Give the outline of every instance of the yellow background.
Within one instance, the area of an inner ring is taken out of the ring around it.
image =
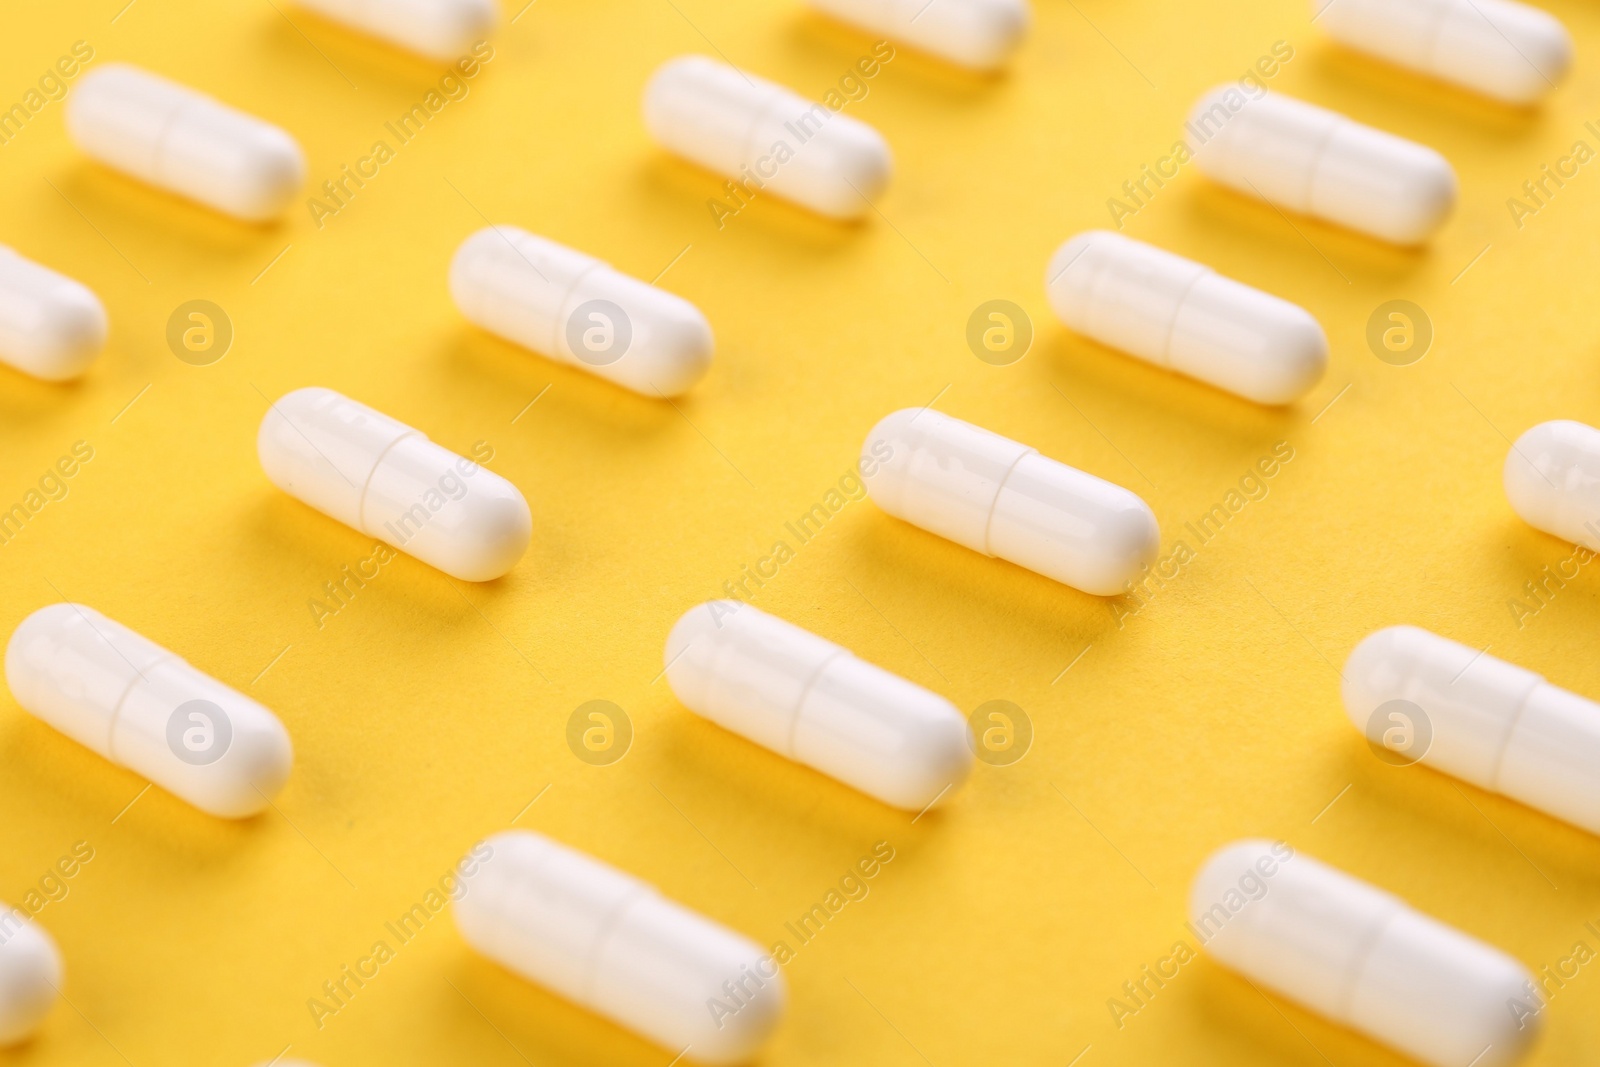
[[[819,98],[873,43],[783,0],[538,0],[494,37],[495,59],[321,230],[302,204],[266,229],[235,224],[91,165],[68,144],[55,102],[0,151],[0,240],[94,288],[113,321],[109,349],[83,382],[60,387],[0,373],[0,505],[11,506],[79,439],[96,457],[1,553],[0,630],[62,596],[93,605],[275,709],[293,734],[298,763],[275,811],[239,824],[209,818],[154,788],[92,756],[0,698],[0,897],[17,902],[79,840],[96,856],[38,916],[65,952],[69,1000],[7,1065],[246,1065],[283,1051],[329,1066],[412,1064],[666,1064],[667,1054],[475,958],[442,915],[318,1031],[306,1001],[369,949],[478,837],[517,822],[589,850],[766,945],[881,839],[897,857],[787,968],[792,1008],[764,1064],[1391,1064],[1389,1053],[1252,988],[1202,957],[1118,1030],[1106,1004],[1180,938],[1187,882],[1211,849],[1246,834],[1281,837],[1542,968],[1568,956],[1600,909],[1600,841],[1514,803],[1373,757],[1341,712],[1336,669],[1360,637],[1385,624],[1418,623],[1598,695],[1596,575],[1587,570],[1519,628],[1506,601],[1572,549],[1519,523],[1499,488],[1508,439],[1551,417],[1600,422],[1593,276],[1600,259],[1600,164],[1590,164],[1519,231],[1505,202],[1600,120],[1600,12],[1581,0],[1544,0],[1577,38],[1575,76],[1537,112],[1512,112],[1339,51],[1296,1],[1037,0],[1033,33],[1004,78],[972,78],[902,50],[847,112],[885,133],[898,169],[878,216],[842,227],[766,199],[717,229],[705,204],[720,183],[649,144],[637,108],[643,81],[667,57],[712,51]],[[670,623],[757,559],[844,474],[877,418],[938,397],[938,407],[1137,490],[1198,557],[1138,615],[940,540],[851,502],[755,601],[971,708],[1001,698],[1025,708],[1037,737],[1020,764],[978,768],[964,792],[918,822],[692,717],[657,679]],[[1063,239],[1108,221],[1106,199],[1169,149],[1199,92],[1242,74],[1280,39],[1296,50],[1271,86],[1439,148],[1460,171],[1461,209],[1425,251],[1400,251],[1226,194],[1188,167],[1125,230],[1308,307],[1330,334],[1331,372],[1301,405],[1269,411],[1107,351],[1062,330],[1042,297],[1044,264]],[[77,40],[195,86],[293,131],[308,154],[313,187],[356,160],[441,72],[273,0],[11,0],[0,39],[0,100],[9,107]],[[344,391],[464,452],[481,439],[535,510],[534,546],[509,577],[474,587],[402,556],[319,630],[307,602],[372,543],[270,487],[253,448],[267,399],[312,383]],[[470,329],[448,301],[448,257],[487,218],[551,236],[661,284],[703,308],[718,335],[712,374],[676,405],[643,399]],[[1578,1064],[1600,1041],[1600,964],[1591,964],[1553,999],[1537,1064]],[[197,297],[224,306],[238,333],[228,356],[209,368],[180,363],[163,339],[172,309]],[[1037,335],[1027,358],[1004,368],[979,362],[963,339],[972,309],[997,297],[1026,307]],[[1398,297],[1425,307],[1438,333],[1427,358],[1407,368],[1380,363],[1364,341],[1369,314]],[[567,716],[593,698],[625,707],[638,735],[621,763],[593,768],[566,747]],[[1281,440],[1296,457],[1204,548],[1184,531]]]

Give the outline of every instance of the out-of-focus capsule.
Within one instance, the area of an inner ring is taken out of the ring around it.
[[[280,721],[265,707],[198,670],[173,653],[82,604],[58,603],[38,610],[20,623],[6,647],[6,680],[15,699],[26,711],[112,762],[132,770],[203,811],[223,818],[242,818],[264,810],[288,778],[294,760],[289,736]]]
[[[1412,70],[1518,106],[1535,103],[1563,79],[1571,63],[1573,47],[1569,33],[1557,18],[1537,8],[1510,0],[1311,0],[1313,15],[1324,30],[1345,45]]]
[[[63,970],[59,952],[52,938],[39,926],[18,909],[0,907],[0,1046],[10,1046],[22,1042],[34,1034],[56,1002],[63,979]]]
[[[99,299],[85,286],[28,259],[4,246],[0,246],[0,360],[27,374],[50,381],[64,381],[81,375],[104,347],[108,330],[107,316]]]
[[[1213,853],[1197,875],[1190,891],[1190,927],[1216,961],[1314,1012],[1434,1067],[1508,1067],[1526,1054],[1543,1027],[1530,973],[1510,956],[1408,906],[1403,900],[1279,843],[1245,839]]]
[[[1034,449],[931,409],[909,408],[890,414],[873,428],[862,448],[861,468],[871,499],[887,513],[986,555],[996,556],[1089,593],[1105,596],[1117,595],[1157,556],[1160,529],[1148,505],[1131,491],[1041,455]]]
[[[468,945],[510,970],[689,1059],[710,1064],[739,1063],[752,1056],[781,1021],[788,995],[777,963],[750,940],[666,898],[649,885],[591,857],[529,831],[505,831],[477,844],[460,864],[463,892],[452,904],[456,923]]]
[[[1065,324],[1099,342],[1262,404],[1286,404],[1304,395],[1320,381],[1328,362],[1328,342],[1318,322],[1301,307],[1220,275],[1203,265],[1109,231],[1088,231],[1066,242],[1051,259],[1045,280],[1052,307]]]
[[[1249,96],[1237,85],[1227,85],[1207,94],[1197,104],[1186,127],[1197,164],[1209,177],[1244,194],[1260,198],[1279,208],[1312,215],[1396,244],[1416,245],[1430,237],[1452,212],[1457,196],[1456,175],[1447,160],[1435,150],[1356,122],[1337,113],[1272,92]]]
[[[687,708],[785,757],[807,765],[891,805],[914,812],[925,809],[965,782],[974,761],[971,734],[960,712],[944,698],[858,658],[845,649],[796,626],[737,601],[713,601],[695,607],[681,617],[669,635],[664,653],[668,682]]]
[[[768,191],[829,217],[850,220],[869,214],[889,180],[893,164],[887,144],[872,127],[807,100],[778,85],[702,56],[688,56],[668,61],[651,78],[644,95],[644,121],[653,138],[665,148],[738,183],[748,197],[751,190]]]
[[[482,582],[503,576],[521,559],[531,539],[531,514],[523,494],[507,480],[434,443],[418,431],[334,391],[313,386],[286,394],[265,414],[258,435],[258,453],[265,474],[277,487],[333,518],[464,581]]]
[[[1420,762],[1490,791],[1501,793],[1594,833],[1600,833],[1600,705],[1552,685],[1537,674],[1417,627],[1399,626],[1378,631],[1362,641],[1351,654],[1343,672],[1343,698],[1348,717],[1372,743],[1394,751],[1407,762]]]
[[[891,40],[933,54],[961,66],[982,71],[996,70],[1007,62],[1025,35],[1032,16],[1026,0],[889,0],[809,0],[814,7],[838,19]]]
[[[299,4],[328,18],[432,59],[450,61],[465,56],[474,43],[487,37],[496,27],[499,13],[495,0],[298,0]]]
[[[1529,524],[1548,533],[1600,553],[1600,430],[1577,421],[1559,420],[1537,425],[1521,436],[1508,453],[1503,472],[1504,487],[1513,509]]]
[[[514,227],[494,226],[476,232],[459,247],[450,268],[450,289],[456,305],[471,322],[506,339],[649,397],[680,395],[699,381],[708,370],[714,350],[712,332],[704,316],[690,303],[666,291],[622,274],[595,258]]]
[[[282,130],[187,87],[126,64],[111,64],[87,72],[68,100],[66,116],[67,132],[82,151],[114,169],[246,221],[268,221],[288,207],[306,178],[306,161],[296,141]]]

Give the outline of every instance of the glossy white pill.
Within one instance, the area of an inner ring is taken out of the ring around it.
[[[662,896],[654,887],[580,852],[529,831],[505,831],[477,844],[462,865],[464,891],[452,906],[456,923],[468,945],[514,972],[661,1045],[669,1054],[711,1064],[737,1063],[751,1057],[781,1021],[788,996],[776,962],[750,940]]]
[[[731,180],[741,202],[766,191],[832,218],[853,219],[868,215],[889,181],[893,164],[887,143],[872,127],[799,96],[785,88],[704,56],[687,56],[669,61],[656,72],[645,89],[643,108],[645,125],[654,139],[665,148]]]
[[[1224,277],[1204,265],[1109,231],[1088,231],[1066,242],[1051,260],[1045,277],[1050,304],[1066,325],[1106,345],[1263,404],[1286,404],[1306,394],[1320,381],[1328,362],[1328,344],[1321,326],[1308,312],[1292,303]]]
[[[1531,974],[1507,954],[1410,907],[1402,899],[1278,843],[1249,839],[1225,846],[1209,858],[1195,878],[1190,895],[1191,928],[1218,962],[1314,1012],[1434,1067],[1504,1067],[1517,1061],[1536,1040],[1542,1018],[1532,1000]]]
[[[473,323],[506,339],[650,397],[671,396],[686,392],[706,374],[715,349],[711,329],[704,316],[688,301],[623,274],[595,258],[512,226],[493,226],[474,233],[459,247],[450,268],[450,291],[459,310]]]
[[[127,64],[112,64],[87,72],[69,98],[66,115],[67,132],[82,151],[106,165],[151,184],[247,221],[267,221],[279,215],[290,203],[306,178],[306,163],[297,142],[284,131],[189,88]]]
[[[191,666],[177,655],[84,605],[61,602],[38,610],[20,623],[6,647],[6,680],[14,698],[28,712],[112,762],[132,770],[203,811],[223,818],[242,818],[264,810],[289,777],[294,757],[288,733],[270,710]]]
[[[698,605],[682,616],[669,634],[664,655],[668,683],[688,709],[785,757],[811,767],[895,807],[920,812],[965,782],[974,761],[971,734],[961,713],[946,699],[853,655],[849,651],[806,630],[737,601],[721,600]]]
[[[1550,684],[1539,675],[1420,628],[1403,626],[1382,629],[1363,640],[1350,655],[1343,673],[1343,698],[1350,721],[1374,743],[1392,750],[1408,762],[1418,761],[1492,792],[1498,792],[1595,833],[1600,833],[1600,705]]]
[[[496,0],[298,0],[299,4],[328,18],[427,57],[442,61],[456,60],[466,54],[474,43],[487,37],[499,21]]]
[[[52,938],[19,909],[0,907],[0,1046],[10,1046],[22,1042],[34,1034],[56,1002],[63,980],[63,969],[59,952]]]
[[[1036,450],[976,426],[929,409],[909,408],[888,415],[870,432],[861,453],[861,468],[871,499],[887,513],[981,553],[1006,560],[1089,593],[1106,596],[1119,594],[1157,555],[1160,534],[1154,514],[1143,500],[1128,490],[1039,454]]]
[[[283,491],[337,520],[460,579],[475,582],[492,580],[509,572],[526,551],[531,538],[531,514],[525,498],[514,485],[475,462],[433,443],[419,431],[326,388],[304,388],[285,395],[264,416],[258,435],[258,456],[268,478]]]
[[[1537,425],[1521,436],[1508,453],[1503,472],[1504,487],[1512,507],[1524,521],[1541,530],[1595,551],[1600,551],[1600,429],[1576,421],[1560,420]]]
[[[99,299],[85,286],[24,257],[8,247],[0,246],[0,360],[27,374],[50,381],[68,380],[82,374],[103,349],[108,331],[107,315]]]
[[[1027,0],[881,0],[809,0],[814,7],[842,21],[971,69],[989,71],[1005,65],[1025,35],[1032,17]]]
[[[1533,104],[1563,79],[1572,61],[1573,44],[1560,20],[1535,7],[1506,0],[1310,0],[1318,25],[1341,43],[1390,62],[1512,104]]]
[[[1421,243],[1436,231],[1453,209],[1458,191],[1455,173],[1443,156],[1430,148],[1353,121],[1337,113],[1268,91],[1249,96],[1237,85],[1226,85],[1201,98],[1186,127],[1197,164],[1210,178],[1247,195],[1261,198],[1280,209],[1308,214],[1402,246]]]

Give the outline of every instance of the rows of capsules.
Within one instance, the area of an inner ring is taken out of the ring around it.
[[[1543,1016],[1517,1013],[1533,981],[1512,957],[1280,842],[1240,841],[1216,851],[1193,881],[1189,917],[1215,959],[1297,1002],[1430,1065],[1494,1067],[1523,1057]],[[488,958],[694,1061],[726,1064],[751,1057],[782,1019],[788,994],[775,962],[754,943],[593,858],[535,833],[510,830],[477,843],[457,867],[469,889],[453,906],[462,937]],[[689,609],[666,637],[665,676],[689,710],[895,807],[921,812],[946,797],[969,775],[975,750],[965,719],[950,702],[792,624],[735,601],[714,601]],[[262,810],[291,773],[291,740],[274,713],[87,606],[62,602],[33,613],[9,639],[6,682],[23,708],[88,747],[217,817],[242,818]],[[1153,512],[1136,494],[997,434],[926,408],[889,413],[865,438],[859,467],[874,503],[897,518],[1094,595],[1115,595],[1156,556],[1160,536]],[[1432,728],[1422,763],[1600,834],[1600,707],[1518,667],[1421,629],[1395,626],[1367,637],[1344,666],[1343,700],[1352,723],[1375,743],[1408,755],[1419,716]],[[259,462],[273,484],[325,514],[465,581],[489,581],[511,570],[531,541],[531,512],[517,487],[364,404],[324,388],[303,388],[273,402],[258,431]],[[1329,358],[1325,333],[1309,312],[1162,249],[1097,230],[1067,240],[1046,268],[1048,300],[1067,326],[1106,345],[1262,404],[1290,404],[1318,384]],[[463,315],[486,331],[650,397],[689,390],[711,365],[713,331],[693,305],[578,252],[511,226],[492,226],[465,239],[449,268],[449,290]],[[1187,125],[1199,168],[1240,192],[1401,245],[1424,243],[1453,209],[1457,187],[1451,165],[1435,151],[1304,102],[1232,86],[1203,96]],[[890,150],[877,131],[722,62],[688,56],[663,65],[644,90],[644,124],[663,146],[707,168],[836,219],[863,216],[891,178]],[[119,64],[85,75],[66,108],[68,134],[84,152],[115,169],[244,220],[275,218],[305,179],[304,159],[290,134],[154,74]],[[1531,106],[1566,73],[1572,43],[1554,17],[1509,0],[1334,0],[1316,13],[1323,30],[1352,47],[1514,105]],[[43,379],[79,375],[105,342],[106,313],[89,289],[5,250],[0,258],[0,359]],[[1532,526],[1600,552],[1600,429],[1561,420],[1530,429],[1508,453],[1503,480],[1512,507]],[[1027,0],[811,0],[840,19],[972,69],[1001,68],[1028,26]],[[496,23],[494,0],[300,0],[331,18],[441,60],[461,56]],[[18,910],[0,923],[0,1041],[29,1036],[55,1001],[63,972],[52,939]],[[204,757],[186,740],[223,726],[230,734],[220,758]],[[438,492],[452,474],[470,488],[456,498]]]

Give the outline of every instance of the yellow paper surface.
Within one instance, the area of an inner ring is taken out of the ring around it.
[[[1433,773],[1381,764],[1343,717],[1336,671],[1359,638],[1382,625],[1413,622],[1600,695],[1593,568],[1516,612],[1508,604],[1573,553],[1512,515],[1499,482],[1508,439],[1551,417],[1600,422],[1593,276],[1600,263],[1600,163],[1581,166],[1519,223],[1506,202],[1583,142],[1598,150],[1600,12],[1577,0],[1546,0],[1577,39],[1575,74],[1540,110],[1515,113],[1340,51],[1296,1],[1037,0],[1033,33],[1005,77],[977,79],[900,49],[844,110],[882,130],[896,152],[895,182],[865,224],[841,227],[764,197],[716,225],[720,180],[670,158],[646,140],[637,105],[647,75],[670,56],[706,51],[821,99],[874,44],[785,0],[542,0],[506,14],[489,62],[405,145],[385,128],[440,84],[442,69],[358,37],[279,0],[12,0],[0,42],[0,105],[20,101],[76,42],[178,79],[293,131],[309,157],[308,197],[387,141],[394,155],[333,214],[298,204],[274,227],[242,226],[91,165],[65,139],[62,101],[45,103],[0,150],[0,240],[94,288],[113,321],[109,349],[83,382],[60,387],[0,373],[0,507],[20,503],[80,440],[94,455],[0,550],[0,629],[64,597],[93,605],[276,710],[293,735],[298,763],[274,810],[239,824],[211,819],[66,740],[0,697],[0,899],[31,900],[67,960],[66,996],[36,1040],[0,1062],[46,1066],[252,1064],[284,1051],[323,1064],[665,1064],[672,1056],[474,957],[442,911],[405,944],[388,931],[478,838],[516,822],[589,851],[764,944],[787,942],[792,1007],[763,1064],[1391,1064],[1399,1059],[1196,958],[1129,1013],[1107,1004],[1174,951],[1191,876],[1211,849],[1245,835],[1282,838],[1541,968],[1565,969],[1534,1064],[1582,1064],[1600,1040],[1600,965],[1572,959],[1599,947],[1600,841],[1540,814]],[[1306,306],[1327,328],[1330,374],[1301,405],[1269,411],[1108,351],[1063,330],[1042,295],[1047,257],[1072,233],[1112,223],[1107,201],[1168,154],[1197,95],[1247,72],[1281,40],[1294,51],[1268,84],[1442,150],[1460,172],[1461,210],[1424,251],[1398,251],[1211,187],[1190,165],[1123,221],[1126,231]],[[917,821],[695,718],[658,678],[671,622],[760,567],[754,602],[972,709],[1000,699],[1024,709],[1034,740],[1020,763],[979,767],[965,790]],[[937,406],[1140,492],[1193,559],[1146,601],[1101,601],[925,534],[850,499],[803,545],[784,525],[831,498],[878,417],[937,398]],[[270,399],[312,383],[347,392],[463,453],[483,441],[535,511],[533,549],[507,579],[471,586],[400,556],[332,613],[311,606],[373,543],[278,492],[259,471],[254,434]],[[703,385],[673,404],[646,400],[470,329],[448,300],[445,270],[458,243],[491,220],[530,228],[688,298],[714,323],[718,359]],[[1023,306],[1035,335],[1025,359],[993,367],[967,347],[968,317],[996,298]],[[568,717],[592,699],[624,708],[635,737],[619,763],[592,767],[568,749]],[[1435,339],[1412,366],[1382,363],[1366,343],[1373,310],[1400,298],[1424,308]],[[211,366],[180,362],[165,339],[174,309],[200,298],[223,308],[236,336]],[[895,857],[806,944],[786,931],[880,841]],[[332,1011],[310,1004],[382,940],[394,956]],[[1185,524],[1245,499],[1204,544]],[[1293,457],[1260,483],[1246,476],[1276,449]],[[80,841],[93,860],[51,876]]]

